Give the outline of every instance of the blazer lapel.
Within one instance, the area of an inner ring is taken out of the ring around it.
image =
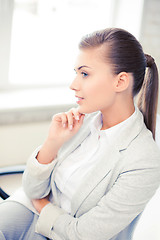
[[[94,167],[84,179],[82,183],[76,192],[72,200],[71,204],[71,208],[72,210],[71,215],[75,215],[75,214],[81,206],[82,204],[89,195],[104,178],[108,175],[115,164],[115,162],[119,160],[120,156],[119,151],[116,149],[111,149],[110,147],[110,150],[106,152],[103,153],[103,154],[96,165]]]

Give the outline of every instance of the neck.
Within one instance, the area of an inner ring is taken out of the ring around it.
[[[133,99],[131,99],[130,102],[126,101],[116,104],[109,109],[104,110],[100,111],[102,112],[103,125],[101,129],[102,130],[104,130],[114,126],[120,123],[128,118],[134,113],[135,109]]]

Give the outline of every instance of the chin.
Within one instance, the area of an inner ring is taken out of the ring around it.
[[[90,108],[84,108],[80,106],[78,108],[79,113],[84,114],[90,114],[91,113],[99,111],[95,109],[90,109],[92,108],[88,109]]]

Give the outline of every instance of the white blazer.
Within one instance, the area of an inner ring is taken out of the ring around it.
[[[151,133],[145,126],[141,112],[137,109],[138,113],[132,122],[115,140],[113,145],[107,153],[103,152],[97,164],[85,178],[76,192],[71,203],[71,215],[60,208],[56,191],[56,187],[54,181],[54,174],[58,165],[73,151],[75,150],[90,133],[89,125],[92,118],[93,114],[86,115],[84,123],[79,132],[61,148],[58,154],[58,163],[56,160],[42,169],[40,169],[33,164],[37,151],[31,157],[28,162],[26,170],[23,177],[23,184],[24,190],[29,198],[42,198],[51,192],[50,198],[53,203],[48,204],[42,211],[39,217],[36,227],[36,231],[51,239],[58,240],[62,239],[67,240],[107,240],[112,239],[116,240],[125,239],[130,239],[131,229],[133,230],[133,221],[143,210],[148,201],[151,199],[159,185],[160,181],[160,152],[152,137]]]

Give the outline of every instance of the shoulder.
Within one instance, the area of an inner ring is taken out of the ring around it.
[[[152,136],[152,133],[147,129],[145,125],[144,125],[141,132],[138,135],[130,144],[127,149],[123,152],[122,153],[125,160],[126,161],[124,162],[130,164],[127,166],[127,164],[125,166],[127,167],[131,166],[149,168],[156,168],[160,170],[160,150],[157,144],[154,140]]]
[[[118,166],[119,175],[122,179],[126,179],[127,183],[125,184],[131,184],[140,188],[143,194],[147,194],[150,192],[154,192],[158,187],[160,183],[160,151],[157,145],[153,139],[152,136],[151,132],[145,127],[144,127],[140,134],[133,140],[126,150],[125,150],[120,153],[121,155],[121,161],[118,162]],[[147,191],[147,193],[144,193],[144,191]]]

